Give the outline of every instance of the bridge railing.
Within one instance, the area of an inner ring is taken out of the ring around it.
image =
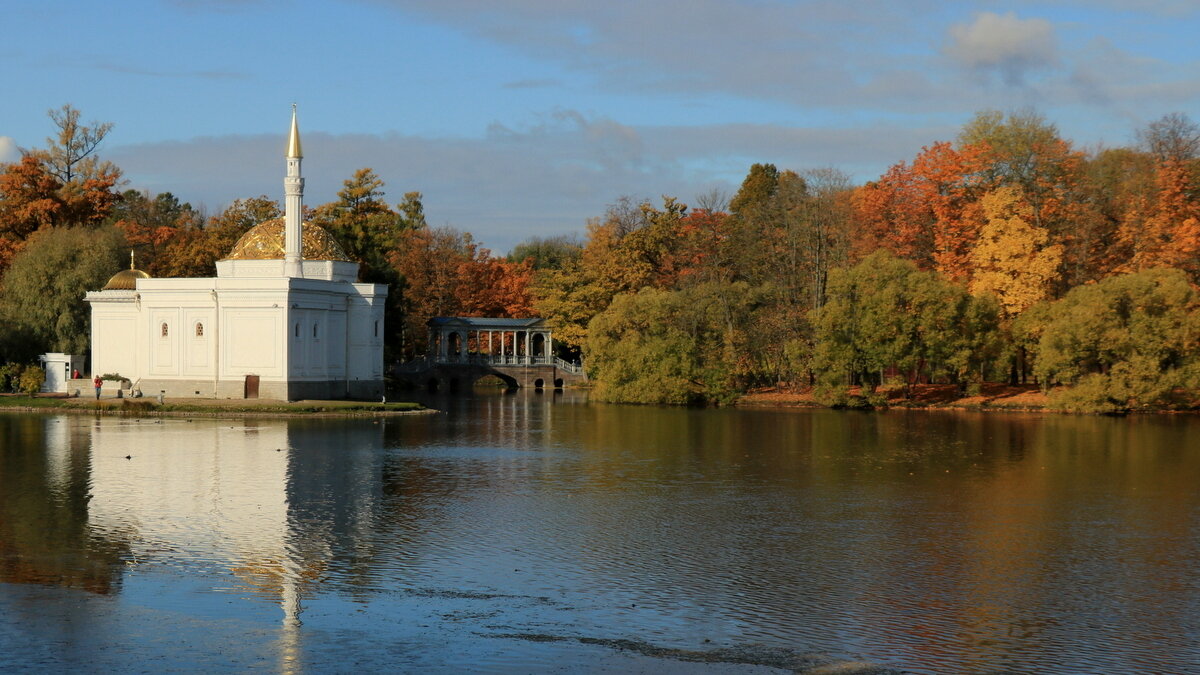
[[[583,373],[582,365],[569,362],[554,356],[535,355],[489,354],[470,353],[466,355],[450,354],[442,356],[438,355],[427,355],[423,357],[419,357],[399,365],[397,369],[401,372],[418,372],[438,364],[467,364],[497,366],[516,365],[553,365],[560,369],[573,374]]]
[[[557,357],[555,357],[555,365],[560,369],[573,374],[579,374],[583,372],[582,364],[572,363]]]

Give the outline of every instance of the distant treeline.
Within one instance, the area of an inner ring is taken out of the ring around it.
[[[933,143],[910,162],[898,163],[877,180],[857,187],[836,168],[796,172],[756,163],[731,199],[705,194],[690,211],[668,197],[661,207],[622,201],[592,225],[577,256],[566,256],[534,278],[535,308],[559,326],[559,335],[586,355],[599,398],[617,401],[680,403],[727,402],[753,386],[814,385],[819,399],[831,404],[883,402],[876,389],[928,382],[958,383],[966,392],[989,380],[1070,386],[1051,402],[1070,409],[1104,411],[1169,405],[1174,391],[1200,386],[1200,316],[1194,284],[1200,279],[1200,128],[1184,115],[1169,115],[1139,131],[1137,147],[1078,151],[1038,114],[983,112],[965,126],[955,141]]]
[[[810,386],[831,405],[882,402],[878,390],[929,382],[957,383],[965,392],[988,380],[1063,385],[1055,402],[1078,411],[1162,407],[1200,385],[1200,314],[1195,286],[1200,276],[1200,128],[1183,114],[1170,114],[1138,131],[1134,147],[1078,150],[1037,113],[978,113],[952,142],[937,142],[863,186],[832,167],[795,172],[755,163],[735,195],[701,194],[691,208],[669,196],[660,204],[624,197],[588,225],[586,237],[531,238],[502,258],[478,246],[469,233],[426,225],[420,192],[409,192],[393,207],[384,200],[383,181],[366,167],[346,180],[337,200],[308,210],[305,219],[327,228],[361,266],[362,279],[389,284],[387,358],[398,361],[424,351],[425,320],[434,315],[546,316],[565,356],[583,356],[603,400],[654,403],[727,403],[751,387]],[[87,307],[79,299],[125,265],[132,247],[138,266],[154,276],[207,276],[252,225],[281,216],[277,202],[266,197],[243,198],[212,217],[170,195],[121,190],[121,171],[95,154],[112,124],[83,125],[70,105],[49,113],[56,135],[0,170],[0,360],[28,362],[39,351],[81,352],[87,348]]]

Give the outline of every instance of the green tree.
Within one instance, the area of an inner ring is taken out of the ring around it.
[[[325,228],[344,248],[351,257],[364,265],[361,276],[365,280],[380,276],[389,267],[385,259],[386,253],[396,247],[401,224],[400,216],[390,208],[384,200],[384,182],[369,168],[363,168],[356,171],[352,177],[344,181],[343,189],[338,192],[338,200],[320,206],[315,209],[311,218],[312,222]]]
[[[919,377],[942,378],[961,384],[980,380],[987,364],[998,352],[998,307],[992,298],[972,298],[965,290],[930,271],[921,271],[911,262],[895,258],[890,252],[881,249],[851,268],[831,272],[827,303],[814,314],[815,340],[813,367],[819,383],[828,390],[838,390],[849,384],[876,385],[884,383],[886,370],[893,368],[905,373],[910,383]]]
[[[124,267],[127,248],[119,231],[111,227],[88,229],[76,227],[44,230],[31,237],[25,249],[16,256],[2,280],[2,302],[0,306],[8,336],[19,336],[26,352],[10,356],[10,360],[28,360],[38,353],[49,351],[77,354],[86,352],[89,342],[89,306],[81,300],[87,291],[100,289],[113,274]]]
[[[569,261],[578,259],[582,252],[583,246],[576,235],[562,235],[553,237],[531,237],[517,244],[507,256],[508,262],[519,263],[530,260],[534,270],[555,269],[561,269]]]
[[[750,168],[738,191],[729,202],[730,211],[739,218],[750,218],[758,216],[755,212],[768,207],[779,188],[780,172],[774,164],[763,164],[755,163]]]
[[[1120,411],[1165,404],[1176,386],[1197,386],[1191,380],[1200,359],[1200,298],[1181,270],[1157,268],[1108,278],[1101,282],[1073,289],[1049,308],[1050,319],[1045,325],[1038,343],[1036,371],[1044,385],[1065,384],[1074,388],[1059,397],[1057,402],[1071,409],[1093,411]]]
[[[713,282],[676,290],[645,287],[638,292],[618,295],[606,310],[595,317],[589,325],[585,352],[590,374],[596,384],[593,394],[598,400],[637,403],[696,404],[732,402],[742,388],[737,376],[737,362],[746,345],[745,326],[750,323],[762,293],[743,282]]]

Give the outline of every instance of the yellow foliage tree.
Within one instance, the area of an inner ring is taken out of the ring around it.
[[[974,271],[969,287],[973,294],[991,293],[997,297],[1006,317],[1012,318],[1048,296],[1051,281],[1058,271],[1062,261],[1063,250],[1061,245],[1048,245],[1049,234],[1046,229],[1032,224],[1033,208],[1023,199],[1020,190],[1012,187],[1002,187],[988,193],[980,201],[985,220],[971,254]]]

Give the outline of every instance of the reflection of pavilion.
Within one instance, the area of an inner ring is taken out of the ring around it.
[[[298,625],[304,587],[321,576],[338,538],[347,536],[345,523],[373,522],[381,491],[378,449],[382,442],[382,424],[328,421],[315,426],[288,420],[164,420],[160,423],[114,418],[97,418],[91,429],[91,500],[88,507],[88,527],[95,533],[121,533],[130,543],[130,555],[137,563],[164,563],[228,571],[254,591],[281,603],[285,628]],[[330,480],[337,481],[336,494],[330,494]]]

